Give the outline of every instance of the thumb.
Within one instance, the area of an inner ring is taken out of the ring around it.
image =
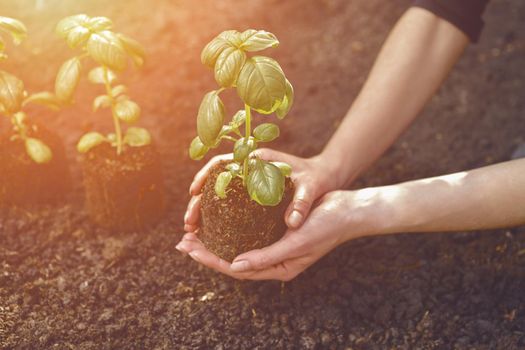
[[[288,259],[294,248],[293,241],[284,238],[279,241],[267,247],[250,251],[240,255],[234,259],[230,267],[231,271],[238,273],[266,269],[283,261]]]
[[[307,185],[303,184],[298,184],[292,201],[287,209],[285,217],[286,222],[288,227],[292,229],[296,229],[301,226],[308,215],[315,199],[314,193]]]

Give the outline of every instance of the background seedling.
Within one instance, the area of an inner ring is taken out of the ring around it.
[[[190,157],[195,160],[202,159],[211,148],[216,148],[224,139],[234,143],[233,149],[234,159],[218,177],[215,186],[215,192],[221,198],[226,198],[228,185],[234,177],[240,177],[251,198],[262,205],[275,206],[282,200],[285,186],[285,177],[291,174],[291,166],[281,162],[271,162],[249,157],[260,142],[269,142],[279,137],[279,127],[272,123],[263,123],[252,130],[252,110],[265,115],[275,113],[279,119],[283,119],[288,113],[293,103],[293,89],[280,66],[274,59],[264,56],[248,56],[248,52],[256,52],[279,45],[276,36],[266,31],[249,29],[241,33],[234,30],[224,31],[206,45],[201,54],[202,63],[214,69],[215,79],[220,86],[219,90],[213,90],[205,95],[198,112],[197,121],[198,136],[194,138],[190,146]],[[226,113],[219,94],[227,88],[235,88],[238,95],[244,103],[244,108],[233,115],[230,122],[223,126]],[[240,130],[244,123],[244,135]]]
[[[124,144],[134,147],[140,147],[151,143],[151,136],[145,128],[130,127],[123,133],[121,122],[133,124],[139,119],[141,110],[139,106],[126,95],[127,88],[122,84],[113,86],[117,79],[117,73],[125,70],[130,58],[138,67],[144,63],[144,50],[138,42],[122,34],[112,31],[113,24],[107,17],[92,17],[82,14],[65,18],[59,22],[56,28],[57,34],[64,38],[70,48],[80,50],[79,54],[66,61],[60,69],[56,80],[55,91],[56,96],[64,103],[70,103],[80,78],[83,59],[90,58],[99,65],[88,72],[88,79],[95,84],[101,84],[105,90],[105,94],[96,97],[93,103],[94,112],[100,108],[111,108],[115,132],[106,135],[96,132],[90,132],[84,135],[77,144],[77,150],[82,153],[86,153],[95,146],[105,142],[109,143],[116,148],[117,154],[122,154]]]
[[[23,81],[13,75],[0,69],[0,113],[9,118],[15,132],[11,139],[13,140],[20,139],[24,142],[26,152],[33,161],[40,164],[49,163],[52,159],[52,150],[42,141],[37,138],[30,136],[30,130],[31,126],[28,122],[27,114],[22,110],[28,103],[34,103],[43,105],[57,111],[60,107],[60,101],[51,92],[42,92],[29,95],[25,90]],[[1,34],[7,34],[11,36],[15,45],[17,45],[27,37],[27,31],[25,25],[21,22],[15,19],[4,17],[0,17],[0,60],[8,59],[5,50],[5,42]]]

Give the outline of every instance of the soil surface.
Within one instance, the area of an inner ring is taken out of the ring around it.
[[[195,172],[205,163],[189,161],[188,145],[196,133],[195,118],[202,95],[216,87],[212,72],[199,62],[200,49],[219,32],[226,29],[264,28],[276,34],[282,45],[273,51],[296,90],[296,104],[285,121],[279,121],[282,135],[272,146],[304,157],[319,152],[337,126],[361,86],[388,31],[411,2],[370,0],[255,0],[247,1],[133,0],[121,1],[3,0],[0,5],[2,15],[20,18],[27,23],[30,36],[18,49],[8,45],[9,58],[1,67],[23,79],[29,91],[50,90],[60,62],[71,55],[64,42],[53,34],[53,26],[61,17],[81,12],[112,17],[118,30],[141,41],[150,55],[143,71],[132,70],[122,81],[129,85],[129,93],[143,108],[143,120],[138,123],[150,129],[162,155],[168,191],[166,218],[154,229],[141,232],[112,234],[89,223],[84,207],[80,170],[74,145],[83,132],[94,129],[105,133],[111,131],[111,118],[103,111],[91,113],[91,101],[101,91],[83,80],[74,105],[56,115],[36,107],[28,113],[64,137],[76,187],[64,205],[30,210],[14,208],[0,219],[0,348],[9,349],[424,349],[524,349],[525,343],[525,228],[468,233],[399,235],[355,240],[337,249],[291,282],[238,282],[202,267],[173,249],[181,237],[188,187]],[[478,45],[471,45],[421,117],[365,176],[353,185],[357,187],[391,183],[472,168],[508,160],[525,140],[525,25],[525,2],[518,0],[493,0],[486,11],[486,27]],[[226,104],[231,114],[236,110],[234,95]]]
[[[240,178],[236,177],[232,179],[227,189],[226,198],[222,199],[217,196],[214,188],[216,180],[220,173],[224,171],[228,162],[222,162],[210,170],[210,175],[207,179],[202,191],[201,206],[201,226],[199,235],[200,239],[207,249],[224,259],[231,262],[237,256],[245,252],[266,247],[276,242],[283,236],[287,229],[284,219],[285,212],[293,198],[294,188],[291,179],[286,177],[285,190],[281,202],[275,206],[261,206],[250,198]]]

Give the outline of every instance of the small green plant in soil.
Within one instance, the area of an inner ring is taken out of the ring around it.
[[[52,132],[30,120],[24,109],[27,105],[34,103],[46,106],[55,111],[59,110],[61,106],[59,99],[51,92],[42,92],[30,94],[26,91],[22,80],[4,70],[0,70],[0,113],[9,119],[13,130],[0,138],[0,162],[2,169],[0,176],[0,206],[10,205],[35,204],[42,202],[48,202],[63,195],[69,181],[69,173],[66,162],[63,146],[59,138]],[[16,46],[27,37],[26,25],[15,19],[0,16],[0,61],[7,59],[5,49],[6,43],[2,34],[11,36]]]
[[[56,82],[56,94],[63,102],[70,102],[80,79],[84,61],[94,62],[96,66],[91,69],[88,74],[89,81],[102,87],[104,93],[93,100],[93,111],[106,107],[111,113],[114,130],[104,135],[99,132],[89,132],[82,136],[77,145],[77,150],[84,155],[83,161],[84,181],[88,211],[95,222],[108,228],[124,230],[136,230],[152,224],[159,219],[163,211],[164,202],[160,158],[152,143],[151,135],[145,128],[130,126],[123,130],[122,124],[134,125],[139,120],[141,112],[140,106],[127,95],[127,86],[117,83],[118,75],[126,69],[130,60],[137,66],[143,66],[145,51],[138,42],[127,36],[112,30],[114,24],[107,17],[92,17],[82,14],[65,18],[59,22],[56,28],[57,34],[65,39],[70,48],[78,50],[78,54],[64,63],[60,69]]]
[[[219,165],[220,171],[212,171],[204,190],[204,194],[201,206],[202,230],[199,237],[208,248],[226,259],[230,259],[244,250],[262,247],[278,239],[284,233],[283,218],[286,207],[282,202],[286,190],[292,191],[292,186],[288,177],[291,173],[291,167],[286,163],[268,161],[250,156],[260,143],[273,141],[279,136],[280,130],[276,124],[268,122],[263,123],[252,129],[253,122],[252,118],[257,113],[264,115],[276,114],[277,118],[282,119],[287,115],[293,103],[293,89],[278,62],[267,56],[249,54],[278,46],[279,43],[275,35],[266,31],[249,29],[241,33],[234,30],[224,31],[206,45],[201,54],[202,63],[212,68],[219,88],[206,94],[199,108],[197,119],[197,136],[192,141],[189,152],[191,158],[195,160],[202,159],[211,148],[216,148],[223,140],[233,142],[233,161]],[[220,94],[228,88],[235,89],[244,106],[232,116],[231,120],[225,124],[226,112]],[[232,216],[218,207],[228,207]],[[236,224],[237,228],[226,226],[227,222]],[[230,195],[250,198],[231,199]],[[213,186],[214,196],[207,193]],[[231,247],[243,241],[242,246]],[[246,208],[251,208],[251,213],[247,212]],[[254,207],[254,201],[260,205]],[[212,187],[209,181],[214,181]]]

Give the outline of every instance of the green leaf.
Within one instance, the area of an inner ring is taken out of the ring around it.
[[[269,32],[262,30],[256,31],[258,30],[249,29],[241,34],[241,41],[242,39],[241,49],[250,52],[260,51],[271,47],[274,48],[278,46],[279,42],[275,36],[275,35]]]
[[[130,146],[134,147],[138,147],[145,146],[151,144],[151,135],[146,129],[137,127],[131,127],[127,129],[126,134],[124,138],[124,142]]]
[[[270,163],[260,159],[253,159],[249,161],[250,169],[247,180],[247,189],[250,197],[258,203],[264,206],[274,206],[280,203],[284,192],[285,184],[285,178],[278,167]]]
[[[57,75],[55,83],[55,94],[58,98],[60,100],[64,102],[70,102],[77,86],[80,78],[81,65],[80,61],[77,57],[73,57],[62,64]]]
[[[215,78],[218,84],[223,87],[230,87],[235,85],[241,69],[246,59],[246,55],[243,51],[233,47],[229,47],[222,51],[222,52],[217,59],[214,69],[215,74]]]
[[[32,160],[39,164],[43,164],[47,163],[51,161],[53,155],[51,150],[46,144],[39,140],[35,138],[25,138],[25,145],[26,151]]]
[[[225,40],[221,38],[216,37],[205,46],[201,53],[201,62],[205,65],[211,68],[214,68],[217,60],[220,54],[227,48],[232,46]]]
[[[235,142],[234,147],[234,160],[237,162],[241,162],[249,156],[251,152],[252,152],[257,148],[257,144],[255,138],[251,137],[247,140],[243,137]]]
[[[0,16],[0,28],[8,32],[13,38],[13,42],[17,45],[26,38],[27,34],[27,30],[24,24],[20,21],[12,18],[4,17]]]
[[[20,110],[22,102],[24,98],[24,85],[22,81],[16,77],[4,71],[0,71],[0,104],[3,105],[5,112],[10,113],[14,113]]]
[[[33,94],[26,98],[23,102],[23,106],[24,106],[30,103],[34,103],[42,105],[47,107],[53,110],[57,111],[61,108],[61,103],[59,99],[53,94],[49,92],[42,92]]]
[[[126,143],[132,147],[140,147],[145,146],[151,144],[151,135],[148,130],[143,128],[131,127],[126,131],[126,135],[124,137],[124,143]]]
[[[92,149],[93,148],[104,142],[108,141],[103,135],[97,132],[89,132],[81,137],[81,138],[77,144],[77,151],[81,153],[86,153]]]
[[[78,26],[69,31],[69,32],[66,39],[67,43],[70,48],[75,48],[79,46],[84,45],[89,38],[91,34],[91,31],[87,28],[82,26]]]
[[[89,81],[95,84],[105,84],[105,80],[104,78],[105,72],[104,67],[96,67],[89,71],[88,77]],[[107,76],[109,84],[111,84],[116,81],[117,76],[116,75],[112,70],[108,69],[107,70]]]
[[[230,125],[223,125],[220,132],[218,136],[218,138],[222,138],[220,137],[227,135],[233,131],[233,127]]]
[[[222,172],[218,175],[214,188],[216,193],[218,197],[222,199],[226,198],[226,190],[232,179],[232,174],[228,171],[224,172]]]
[[[126,52],[132,59],[135,65],[139,67],[143,65],[145,58],[145,51],[141,44],[137,41],[129,37],[122,34],[116,34],[121,41]]]
[[[272,123],[263,123],[256,127],[253,132],[254,137],[259,141],[265,142],[269,142],[272,141],[278,137],[280,133],[279,127],[276,125]]]
[[[138,120],[140,116],[141,110],[137,103],[130,100],[124,100],[116,103],[114,109],[116,116],[121,120],[127,123],[133,123]]]
[[[116,97],[122,94],[127,92],[127,87],[123,85],[118,85],[114,87],[113,87],[111,91],[112,96],[115,97]]]
[[[238,128],[242,125],[243,125],[246,119],[246,112],[243,108],[243,110],[239,110],[232,118],[232,120],[230,124],[232,127],[237,129]]]
[[[228,163],[225,168],[234,176],[235,176],[239,175],[242,169],[240,165],[237,163]]]
[[[105,30],[91,35],[87,44],[87,51],[94,60],[100,64],[108,67],[116,71],[120,71],[126,68],[127,62],[126,52],[122,43],[118,36],[111,31]]]
[[[25,122],[27,119],[27,115],[25,112],[22,111],[15,113],[13,116],[16,121],[17,124],[21,126],[23,126]]]
[[[288,164],[283,162],[272,162],[270,163],[278,167],[283,175],[286,177],[292,176],[291,175],[292,171],[292,167]]]
[[[197,135],[192,141],[189,150],[189,155],[192,160],[200,160],[205,156],[209,149],[209,147],[203,144],[199,137]]]
[[[76,15],[67,17],[61,20],[57,25],[55,31],[58,35],[66,39],[70,31],[79,26],[85,26],[89,23],[89,18],[86,14]]]
[[[95,113],[98,109],[103,108],[107,108],[111,106],[111,98],[107,95],[99,95],[101,96],[97,96],[93,102],[93,110]]]
[[[89,19],[87,24],[86,24],[93,32],[97,32],[111,29],[113,25],[112,21],[106,17],[101,16],[97,16]]]
[[[221,32],[218,36],[218,38],[220,38],[228,42],[231,46],[238,47],[242,44],[241,37],[241,33],[235,30],[228,30]]]
[[[225,112],[224,106],[218,94],[218,91],[211,91],[204,96],[199,109],[197,119],[197,126],[198,136],[204,144],[210,147],[214,145],[223,125]]]
[[[286,85],[284,73],[277,62],[270,58],[262,56],[256,56],[247,60],[240,73],[237,83],[237,91],[240,97],[244,102],[257,111],[263,114],[269,114],[274,112],[279,106],[284,98],[286,91]]]
[[[290,82],[286,79],[286,92],[285,97],[283,101],[276,111],[276,115],[277,115],[279,119],[283,119],[289,112],[293,105],[294,101],[294,91],[292,86]]]

